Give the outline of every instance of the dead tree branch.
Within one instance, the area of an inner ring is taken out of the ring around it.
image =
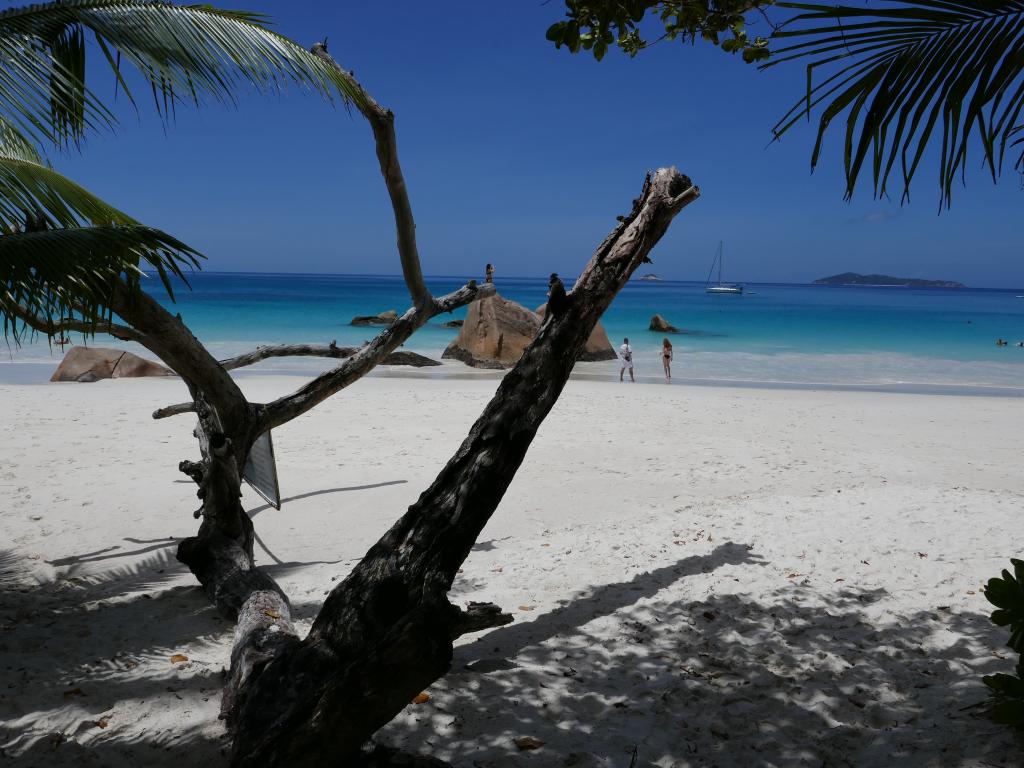
[[[633,208],[600,246],[578,280],[561,311],[548,313],[540,332],[505,379],[457,452],[432,484],[328,597],[307,638],[287,644],[279,655],[250,673],[239,691],[231,691],[235,707],[227,714],[234,737],[233,766],[314,766],[328,759],[343,763],[357,758],[362,745],[416,695],[450,668],[453,639],[465,614],[449,604],[447,594],[458,570],[513,479],[539,427],[561,393],[577,357],[601,314],[656,244],[680,209],[697,198],[700,192],[673,167],[649,175]]]
[[[152,415],[152,419],[160,419],[182,414],[196,412],[196,406],[194,402],[181,403],[160,408],[155,410]]]
[[[269,358],[304,356],[335,358],[348,358],[358,353],[361,347],[338,347],[333,342],[328,345],[281,345],[260,347],[255,350],[235,357],[220,361],[225,370],[233,370],[258,363]],[[437,361],[409,351],[398,351],[390,354],[382,360],[380,364],[418,367],[440,365]]]
[[[474,300],[494,294],[494,284],[478,285],[472,281],[465,286],[445,296],[432,300],[425,308],[415,307],[408,310],[391,326],[383,331],[368,344],[361,348],[343,364],[317,377],[293,393],[263,406],[260,416],[258,429],[259,433],[283,424],[306,412],[327,398],[356,381],[383,361],[434,315],[444,312],[449,312]]]
[[[415,235],[415,224],[406,184],[398,158],[393,112],[380,106],[355,80],[351,73],[346,73],[328,53],[326,41],[312,46],[311,52],[329,66],[345,74],[361,90],[363,99],[353,100],[357,107],[370,124],[373,132],[379,164],[391,200],[397,232],[397,244],[404,277],[414,306],[419,309],[424,309],[431,304],[432,298],[423,278]]]

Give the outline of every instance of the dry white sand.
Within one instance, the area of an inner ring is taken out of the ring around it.
[[[1004,633],[990,625],[980,585],[1021,551],[1021,402],[1011,399],[817,391],[782,391],[572,382],[540,433],[511,488],[458,579],[452,599],[494,601],[516,614],[514,624],[462,640],[450,675],[429,689],[430,701],[410,707],[381,734],[389,741],[467,766],[630,766],[684,766],[1020,766],[1021,743],[970,706],[987,698],[979,675],[1009,668]],[[0,386],[0,580],[0,737],[5,758],[19,765],[203,766],[223,764],[224,735],[215,715],[232,632],[173,558],[175,541],[193,532],[194,486],[175,470],[179,459],[196,457],[190,416],[152,422],[152,408],[185,399],[178,381],[119,380],[86,385]],[[259,538],[258,555],[288,592],[306,628],[326,592],[435,476],[495,388],[495,381],[366,379],[275,434],[284,508],[275,512],[247,491]],[[295,377],[244,378],[253,400],[297,387]],[[537,751],[520,752],[512,741],[523,735],[545,742]]]

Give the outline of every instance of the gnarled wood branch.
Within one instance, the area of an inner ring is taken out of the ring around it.
[[[193,402],[186,402],[163,407],[155,410],[152,415],[152,419],[160,419],[187,413],[192,413],[196,411],[196,404]]]
[[[250,352],[220,361],[222,366],[228,371],[255,364],[267,359],[281,357],[309,356],[335,358],[348,358],[358,353],[361,347],[338,347],[333,342],[328,345],[284,345],[264,346]],[[442,365],[439,362],[410,351],[399,351],[390,353],[379,364],[420,367]]]
[[[598,248],[559,312],[549,312],[539,333],[504,380],[457,452],[431,485],[328,597],[308,636],[249,674],[228,717],[234,737],[233,766],[315,766],[328,759],[341,763],[355,760],[363,743],[451,665],[452,644],[463,614],[450,606],[445,597],[478,535],[496,509],[544,418],[550,412],[597,320],[660,239],[679,210],[700,195],[687,178],[673,169],[661,169],[647,179],[633,209]]]
[[[379,164],[392,204],[397,234],[397,245],[405,281],[415,308],[424,309],[430,305],[432,297],[423,279],[416,240],[414,221],[406,184],[398,157],[393,112],[380,106],[355,80],[351,73],[346,73],[351,81],[360,89],[363,98],[354,100],[357,107],[370,124],[373,132]],[[327,50],[326,41],[312,46],[311,53],[336,70],[344,72]]]
[[[283,424],[306,412],[327,398],[356,381],[383,361],[411,336],[416,330],[437,314],[451,311],[474,300],[494,295],[494,284],[478,285],[472,280],[466,286],[437,299],[432,299],[426,307],[414,307],[408,310],[391,325],[339,366],[317,377],[293,393],[263,406],[260,411],[258,431],[260,433]]]

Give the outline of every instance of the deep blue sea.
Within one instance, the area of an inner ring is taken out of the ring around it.
[[[745,295],[705,295],[702,283],[633,281],[623,290],[601,321],[616,346],[628,335],[636,351],[637,371],[642,377],[662,375],[657,352],[663,336],[647,330],[650,317],[657,312],[685,332],[671,337],[676,351],[674,374],[677,379],[843,385],[956,385],[966,387],[1024,387],[1024,349],[1014,345],[1024,338],[1024,290],[934,289],[817,286],[782,284],[747,284]],[[348,325],[352,317],[392,309],[402,312],[410,305],[401,277],[272,274],[200,273],[190,276],[191,290],[178,289],[174,309],[217,356],[226,356],[269,343],[320,343],[359,344],[375,331]],[[440,325],[453,316],[439,316],[407,342],[407,348],[437,357],[457,332]],[[545,279],[500,279],[496,285],[502,295],[534,309],[545,301]],[[7,351],[6,361],[55,364],[61,353],[38,342]],[[261,370],[305,370],[324,367],[324,362],[291,359],[265,362]],[[465,283],[465,277],[429,278],[430,289],[438,296]],[[617,373],[615,362],[582,366],[590,374]],[[151,291],[170,305],[155,280]],[[996,347],[996,338],[1009,339],[1010,346]],[[105,338],[95,344],[118,346]]]

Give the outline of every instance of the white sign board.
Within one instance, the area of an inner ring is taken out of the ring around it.
[[[267,430],[257,438],[249,454],[244,468],[243,479],[263,498],[275,508],[279,510],[281,506],[281,501],[271,432]]]

